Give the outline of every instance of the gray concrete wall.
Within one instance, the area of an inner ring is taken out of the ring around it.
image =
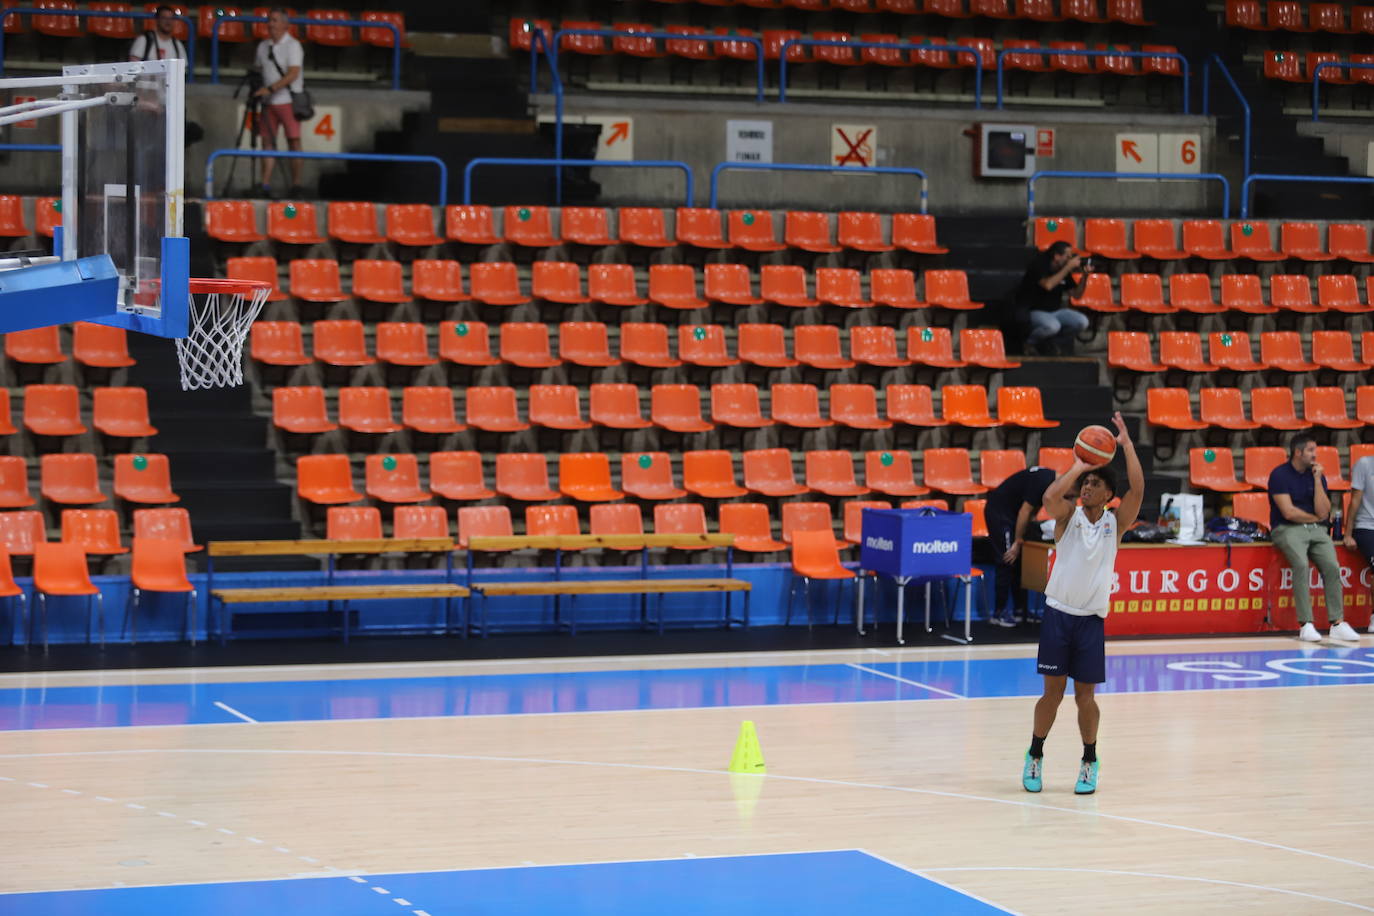
[[[1374,142],[1374,124],[1358,122],[1324,121],[1319,122],[1299,121],[1298,132],[1322,138],[1327,154],[1347,157],[1349,161],[1351,175],[1374,176],[1374,157],[1371,153],[1371,146]]]
[[[877,126],[877,165],[920,167],[929,176],[929,207],[933,213],[1025,213],[1025,179],[977,180],[972,178],[973,138],[965,133],[977,123],[1013,123],[1056,128],[1056,158],[1039,163],[1040,169],[1114,171],[1117,133],[1199,133],[1202,137],[1201,171],[1216,171],[1215,128],[1211,118],[1117,113],[1109,110],[1088,112],[904,110],[878,107],[659,99],[606,98],[573,93],[566,100],[566,116],[624,114],[634,117],[634,158],[682,160],[692,166],[697,180],[697,204],[706,205],[711,169],[726,158],[726,121],[740,119],[772,121],[774,162],[829,164],[832,123],[869,124]],[[832,176],[828,174],[730,172],[720,178],[721,206],[764,206],[785,198],[791,206],[835,210],[849,207],[886,210],[914,208],[918,198],[918,181],[908,176]],[[1069,182],[1044,179],[1036,183],[1037,211],[1085,213],[1220,213],[1220,186],[1216,182],[1098,181]],[[593,171],[607,200],[615,203],[680,204],[682,180],[675,172],[604,168]],[[540,116],[553,116],[551,96],[535,97]]]

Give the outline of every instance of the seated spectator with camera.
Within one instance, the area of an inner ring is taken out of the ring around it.
[[[1067,292],[1074,297],[1081,296],[1092,266],[1091,261],[1077,254],[1067,242],[1058,241],[1033,257],[1013,295],[1009,314],[1004,316],[1003,331],[1009,340],[1024,340],[1026,352],[1048,355],[1072,355],[1075,336],[1090,325],[1087,316],[1065,304],[1064,297]],[[1071,274],[1081,270],[1080,278],[1076,282]]]

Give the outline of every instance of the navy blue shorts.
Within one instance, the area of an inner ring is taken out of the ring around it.
[[[1095,615],[1089,616],[1070,615],[1047,605],[1042,619],[1037,664],[1039,674],[1051,676],[1067,676],[1080,683],[1105,683],[1105,655],[1104,618]]]

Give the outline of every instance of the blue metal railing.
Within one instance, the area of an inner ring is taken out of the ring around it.
[[[1214,173],[1146,173],[1071,171],[1040,171],[1031,175],[1027,182],[1027,220],[1034,218],[1034,185],[1037,180],[1044,178],[1109,179],[1117,180],[1128,179],[1146,179],[1192,181],[1219,181],[1223,188],[1222,218],[1226,218],[1230,211],[1230,183],[1223,175]]]
[[[908,49],[943,52],[949,51],[974,54],[974,109],[982,109],[983,53],[976,47],[960,45],[933,45],[928,43],[853,41],[810,39],[792,39],[782,43],[779,61],[779,102],[786,103],[788,56],[790,48],[794,46],[809,47],[878,48],[904,50]]]
[[[13,7],[0,10],[0,20],[12,16],[24,15],[69,16],[85,19],[94,18],[108,18],[146,20],[155,19],[157,14],[153,12],[134,12],[91,10],[44,9],[35,7]],[[177,15],[176,19],[186,25],[190,38],[183,40],[187,54],[187,79],[193,81],[194,77],[196,23],[192,18],[184,15]],[[4,46],[5,38],[4,29],[0,27],[0,77],[4,76],[5,51]]]
[[[290,159],[389,162],[406,162],[432,164],[439,169],[438,206],[442,207],[447,203],[448,169],[443,160],[433,156],[363,153],[332,153],[219,149],[210,154],[206,164],[205,183],[205,196],[207,200],[214,199],[213,178],[215,161],[222,157],[243,157],[257,159]]]
[[[720,174],[726,171],[740,170],[761,171],[818,172],[834,174],[906,174],[919,176],[921,182],[920,197],[920,213],[926,213],[928,205],[928,180],[925,172],[920,169],[912,167],[858,167],[823,165],[784,163],[767,163],[721,162],[714,167],[711,173],[709,207],[716,208],[718,201],[718,182]]]
[[[1374,69],[1374,63],[1362,63],[1342,61],[1328,61],[1317,64],[1312,70],[1312,120],[1315,122],[1319,120],[1319,78],[1322,69],[1333,68],[1363,69],[1367,70]]]
[[[62,148],[60,144],[0,144],[0,153],[11,152],[60,152]]]
[[[673,160],[637,160],[619,161],[615,160],[508,158],[476,158],[468,162],[463,174],[463,203],[471,203],[472,174],[476,167],[486,165],[533,167],[556,167],[561,173],[561,168],[566,166],[581,167],[636,167],[681,169],[685,178],[685,206],[691,206],[694,198],[695,183],[693,170],[687,163]]]
[[[1219,56],[1213,52],[1203,63],[1202,115],[1210,115],[1210,77],[1211,67],[1215,65],[1229,86],[1242,111],[1243,121],[1243,177],[1249,177],[1251,166],[1252,109],[1249,103]]]
[[[1374,184],[1374,177],[1338,176],[1309,176],[1259,173],[1247,176],[1242,185],[1240,207],[1240,219],[1248,218],[1249,212],[1250,191],[1253,184],[1259,181],[1269,181],[1307,183]]]
[[[1000,50],[997,55],[996,67],[997,109],[1004,108],[1004,60],[1007,54],[1044,54],[1093,58],[1122,57],[1136,59],[1151,59],[1158,58],[1178,60],[1181,64],[1182,76],[1183,114],[1190,114],[1190,89],[1191,83],[1190,66],[1186,58],[1177,52],[1151,51],[1088,50],[1083,49],[1047,48],[1013,48]]]
[[[391,89],[400,89],[400,53],[402,40],[400,29],[393,23],[384,21],[317,19],[298,17],[289,17],[288,23],[302,26],[371,28],[388,29],[393,33]],[[268,17],[248,15],[226,15],[217,11],[215,26],[210,35],[211,59],[211,83],[219,83],[219,69],[220,23],[238,22],[247,23],[268,23]]]

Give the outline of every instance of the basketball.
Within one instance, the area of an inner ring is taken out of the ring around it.
[[[1108,464],[1115,455],[1117,448],[1116,436],[1107,428],[1099,425],[1092,425],[1081,430],[1074,443],[1074,454],[1089,465],[1100,466]]]

